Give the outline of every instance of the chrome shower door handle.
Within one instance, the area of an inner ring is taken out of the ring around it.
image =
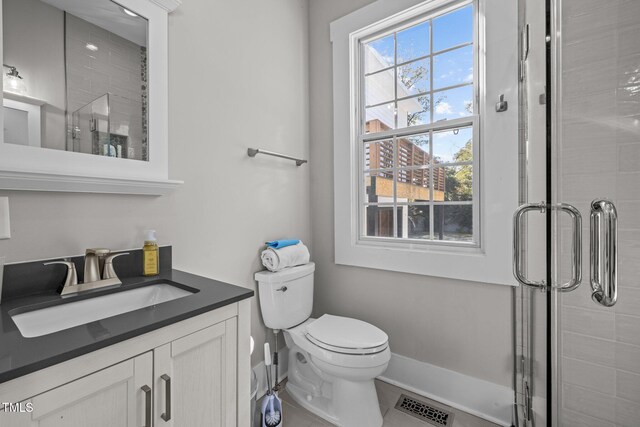
[[[582,218],[580,212],[572,205],[561,203],[556,206],[556,208],[568,214],[572,220],[573,229],[572,234],[572,274],[569,282],[556,287],[556,289],[562,292],[568,292],[577,288],[580,284],[582,280]]]
[[[561,204],[549,206],[544,202],[525,204],[521,206],[515,211],[513,221],[513,272],[515,277],[518,282],[524,285],[542,289],[546,289],[548,286],[545,280],[537,281],[531,281],[526,278],[523,272],[523,259],[521,255],[522,245],[521,233],[523,232],[523,228],[522,219],[525,213],[532,211],[538,211],[541,213],[546,213],[548,209],[556,209],[567,213],[571,217],[573,229],[572,236],[572,273],[570,281],[559,286],[552,287],[558,291],[565,292],[571,291],[579,286],[582,280],[582,220],[580,212],[573,206],[566,204]]]
[[[590,227],[591,236],[590,251],[591,261],[590,276],[591,286],[593,291],[592,298],[595,302],[607,307],[615,305],[617,297],[617,210],[611,201],[604,199],[596,199],[591,204]]]
[[[545,213],[547,209],[547,205],[544,201],[540,203],[531,203],[522,205],[514,212],[513,221],[513,272],[514,276],[519,283],[523,285],[543,289],[547,287],[545,280],[537,281],[531,281],[526,278],[523,271],[523,262],[521,250],[523,245],[521,235],[523,228],[522,220],[525,214],[530,211],[538,211],[541,213]]]

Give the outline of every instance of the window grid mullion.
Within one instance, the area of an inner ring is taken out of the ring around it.
[[[427,96],[432,95],[435,93],[445,92],[451,90],[457,89],[463,87],[469,86],[473,87],[473,82],[469,83],[460,83],[453,85],[441,87],[435,90],[431,90],[414,94],[409,95],[395,99],[398,101],[404,101]],[[373,104],[365,104],[365,108],[373,108],[383,106],[394,102],[394,100],[387,100]],[[396,90],[397,92],[397,85]]]
[[[429,209],[430,214],[429,217],[430,240],[434,240],[434,186],[433,147],[433,131],[430,131],[429,138],[429,165],[430,163],[429,172],[429,190],[430,192]]]
[[[431,129],[429,135],[429,184],[430,196],[429,213],[430,211],[429,220],[429,230],[430,240],[434,241],[434,216],[435,212],[434,203],[434,197],[435,193],[434,188],[434,171],[433,148],[433,129]],[[429,58],[429,76],[430,80],[429,85],[430,95],[430,123],[434,124],[434,118],[433,71],[433,20],[429,20],[429,53],[431,54]]]
[[[359,238],[367,235],[367,224],[366,203],[370,201],[366,193],[365,172],[365,163],[364,158],[365,144],[359,143],[357,152],[359,158],[357,164],[361,166],[358,171],[358,194],[358,201],[357,214],[358,220],[356,236]],[[358,83],[357,98],[359,115],[358,120],[358,135],[366,134],[365,124],[366,120],[365,95],[365,78],[363,72],[359,72]],[[365,55],[363,45],[359,44],[358,48],[359,62],[361,68],[364,71],[365,67]]]
[[[360,135],[359,140],[362,142],[372,142],[390,139],[395,136],[400,137],[409,137],[421,134],[426,134],[432,129],[436,132],[475,126],[478,116],[469,116],[458,119],[446,120],[439,121],[435,123],[431,123],[398,129],[391,129],[384,131],[372,133],[365,133]]]
[[[426,59],[430,56],[436,56],[469,46],[473,45],[473,42],[464,42],[466,43],[459,44],[452,47],[446,48],[436,52],[433,52],[433,54],[429,54],[413,58],[397,64],[398,67],[404,66],[414,62],[417,62]],[[395,65],[391,65],[368,73],[364,73],[364,76],[367,77],[387,71],[391,70]],[[423,22],[429,22],[431,26],[432,19],[430,19]]]
[[[439,206],[448,206],[473,205],[473,200],[468,201],[448,201],[438,202],[433,204]],[[365,202],[362,206],[371,206],[392,207],[394,203],[388,202]],[[424,202],[398,202],[397,205],[402,206],[417,205],[426,206],[430,205],[430,201]]]
[[[393,235],[396,239],[398,236],[397,221],[397,182],[398,178],[397,161],[397,137],[394,136],[392,145],[393,149],[392,161],[393,173]],[[397,89],[398,74],[397,59],[398,52],[397,39],[397,32],[394,32],[394,80],[393,84],[394,96],[394,117],[395,129],[398,129],[398,104],[397,100],[398,96]]]
[[[394,237],[398,238],[397,221],[397,186],[398,180],[397,155],[397,138],[394,137],[393,142],[393,219],[393,223]]]
[[[397,101],[398,97],[397,88],[398,71],[397,62],[397,32],[394,32],[394,77],[393,88],[394,98],[393,103],[394,101],[394,129],[398,129],[398,106]]]

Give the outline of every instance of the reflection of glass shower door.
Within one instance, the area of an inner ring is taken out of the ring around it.
[[[115,149],[110,143],[110,115],[109,94],[106,94],[80,108],[72,113],[72,131],[73,151],[77,152],[107,156],[116,156]]]

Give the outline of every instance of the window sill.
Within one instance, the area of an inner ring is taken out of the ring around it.
[[[336,251],[335,260],[336,264],[414,274],[513,286],[517,286],[511,272],[511,259],[508,255],[504,257],[491,257],[480,247],[467,247],[451,246],[433,247],[436,245],[376,244],[359,242],[348,246],[336,245]]]

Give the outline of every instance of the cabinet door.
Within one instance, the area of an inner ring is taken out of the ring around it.
[[[22,407],[26,408],[28,403],[33,411],[20,413],[5,411],[0,422],[1,427],[125,427],[144,426],[146,421],[146,395],[142,388],[145,384],[150,387],[153,377],[152,373],[153,363],[152,353],[148,352],[135,358],[123,362],[74,381],[36,396],[23,403]]]
[[[233,427],[237,425],[236,416],[236,351],[237,318],[232,318],[179,339],[154,350],[155,427]]]

